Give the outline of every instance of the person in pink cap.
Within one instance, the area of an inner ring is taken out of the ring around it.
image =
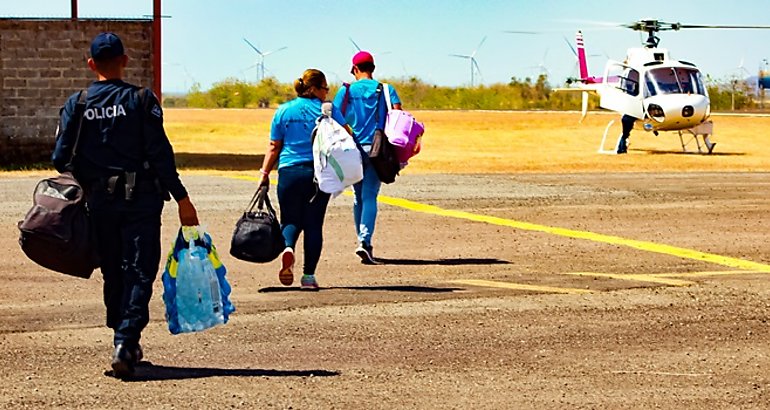
[[[336,94],[333,103],[344,115],[353,132],[354,138],[367,154],[371,147],[375,129],[383,129],[387,110],[381,84],[372,77],[375,67],[373,56],[368,51],[360,51],[353,56],[351,74],[356,78],[352,84],[344,84]],[[355,252],[364,264],[378,264],[373,255],[372,239],[377,215],[377,197],[381,184],[376,172],[368,160],[364,157],[364,177],[362,181],[353,185],[354,199],[353,212],[358,244]],[[395,89],[389,84],[392,108],[401,110],[401,101]]]

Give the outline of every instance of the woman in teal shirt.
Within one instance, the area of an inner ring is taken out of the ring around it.
[[[279,281],[287,287],[293,283],[293,272],[295,247],[300,233],[304,232],[303,248],[305,252],[301,290],[318,290],[315,272],[320,257],[323,240],[323,224],[330,195],[319,190],[314,180],[311,133],[321,112],[321,105],[326,99],[329,90],[325,76],[321,71],[314,69],[307,69],[302,76],[294,81],[294,87],[298,97],[279,106],[272,121],[269,146],[260,171],[262,176],[260,185],[269,185],[269,175],[277,161],[278,167],[278,181],[277,192],[280,208],[281,225],[286,247],[281,256],[281,268],[279,272]],[[345,127],[345,119],[337,109],[333,109],[331,117]]]

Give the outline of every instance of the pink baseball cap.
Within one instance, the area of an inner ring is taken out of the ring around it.
[[[353,66],[356,66],[363,63],[370,63],[374,64],[374,60],[373,57],[369,52],[365,51],[359,51],[353,56],[352,61]],[[351,73],[353,72],[351,66]]]

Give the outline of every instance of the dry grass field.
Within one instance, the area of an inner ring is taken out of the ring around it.
[[[674,133],[662,133],[658,136],[637,129],[631,134],[629,154],[620,156],[596,154],[605,128],[610,120],[615,120],[609,134],[613,143],[620,130],[618,115],[605,113],[590,113],[581,125],[578,113],[444,111],[417,111],[414,115],[427,126],[423,141],[424,151],[406,168],[405,173],[428,173],[593,172],[739,171],[762,171],[770,169],[770,144],[765,143],[770,125],[770,117],[752,117],[721,115],[713,117],[717,146],[713,155],[687,155],[682,152],[678,136]],[[213,167],[221,169],[258,169],[267,143],[273,110],[221,110],[167,109],[165,113],[166,129],[177,153],[198,154],[180,157],[182,167],[205,168],[199,161],[209,161]]]

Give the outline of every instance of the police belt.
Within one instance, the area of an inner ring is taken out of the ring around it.
[[[140,174],[133,172],[123,172],[125,173],[97,179],[91,184],[91,188],[95,191],[105,192],[109,195],[114,195],[122,191],[126,201],[131,201],[136,193],[154,193],[160,195],[166,200],[170,199],[168,191],[163,188],[158,178]]]

